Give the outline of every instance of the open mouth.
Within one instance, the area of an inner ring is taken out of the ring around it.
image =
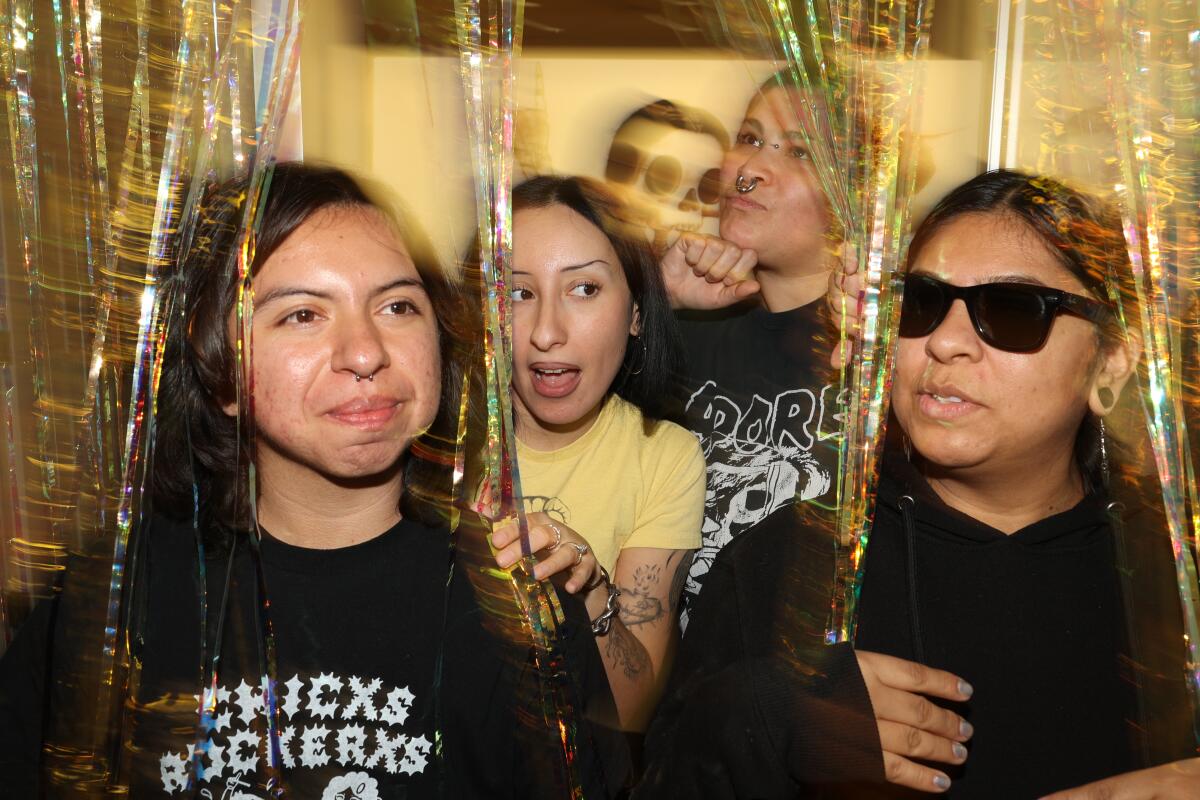
[[[532,384],[535,391],[541,396],[551,398],[561,398],[571,393],[579,383],[580,373],[579,368],[568,366],[535,366],[530,367],[533,378]]]

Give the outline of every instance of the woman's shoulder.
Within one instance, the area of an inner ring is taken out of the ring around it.
[[[645,424],[647,436],[652,443],[655,450],[661,450],[665,448],[676,455],[685,456],[693,456],[703,462],[703,456],[699,441],[692,432],[678,424],[668,420],[647,420]]]
[[[682,426],[669,420],[646,417],[638,407],[618,396],[613,395],[608,402],[614,406],[613,411],[616,425],[624,432],[643,440],[643,448],[652,452],[660,452],[666,449],[673,456],[684,455],[694,453],[702,458],[698,437]]]
[[[697,437],[684,427],[667,420],[647,418],[635,406],[630,406],[632,428],[638,438],[638,455],[643,473],[649,475],[669,475],[687,483],[703,482],[706,468],[704,456]]]

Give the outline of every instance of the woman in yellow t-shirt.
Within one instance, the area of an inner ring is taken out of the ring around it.
[[[583,596],[623,725],[628,730],[644,730],[663,683],[678,632],[676,608],[693,552],[700,544],[706,467],[696,438],[684,428],[662,419],[681,345],[656,261],[645,242],[624,232],[613,214],[614,201],[602,185],[587,179],[544,176],[520,184],[513,192],[513,394],[518,440],[517,457],[524,503],[530,519],[530,547],[540,551],[535,578],[567,572],[565,590]],[[509,567],[522,556],[514,530],[493,533],[499,565]]]

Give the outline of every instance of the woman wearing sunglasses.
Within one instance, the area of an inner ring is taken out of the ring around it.
[[[1106,787],[1081,789],[1067,797],[1195,797],[1200,788],[1196,762],[1175,761],[1195,751],[1184,676],[1182,632],[1169,546],[1152,507],[1119,496],[1113,441],[1105,442],[1103,425],[1136,367],[1140,343],[1122,335],[1105,288],[1105,275],[1127,273],[1119,223],[1095,202],[1053,181],[1004,171],[976,177],[947,196],[920,226],[911,245],[892,386],[891,445],[885,455],[864,569],[855,646],[822,647],[832,563],[828,526],[810,524],[797,534],[798,507],[778,512],[725,551],[710,574],[736,602],[719,607],[700,597],[668,700],[647,744],[656,764],[650,779],[669,786],[684,752],[724,779],[731,796],[794,796],[804,784],[872,779],[864,738],[875,742],[874,775],[898,785],[874,793],[904,797],[912,789],[961,797],[1038,797],[1117,776]],[[757,707],[735,749],[689,738],[691,709],[724,701],[726,707]],[[856,785],[851,796],[872,795]]]

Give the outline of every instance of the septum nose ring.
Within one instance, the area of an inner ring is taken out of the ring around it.
[[[355,383],[361,382],[364,377],[358,374],[359,373],[354,373],[355,377]],[[373,382],[375,372],[372,373],[365,377],[369,382]]]
[[[743,175],[739,174],[735,181],[735,189],[740,194],[747,194],[753,192],[757,187],[759,180],[756,176],[748,183]]]

